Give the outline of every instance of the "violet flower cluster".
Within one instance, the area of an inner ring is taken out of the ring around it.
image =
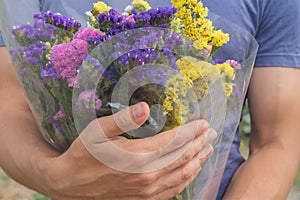
[[[81,26],[81,24],[74,19],[73,18],[69,18],[60,14],[54,13],[49,11],[43,14],[35,14],[33,18],[39,21],[43,21],[46,24],[51,24],[59,28],[61,28],[68,31],[72,31],[76,32]]]
[[[50,143],[62,152],[67,150],[78,134],[74,121],[74,113],[81,118],[80,122],[88,124],[91,114],[100,117],[112,114],[112,94],[116,85],[124,76],[128,76],[126,80],[129,88],[123,87],[118,91],[126,98],[130,87],[137,88],[129,99],[129,103],[133,104],[140,101],[145,101],[150,104],[164,104],[165,92],[169,80],[180,73],[177,61],[185,54],[187,41],[185,41],[180,33],[170,29],[178,9],[171,7],[160,7],[139,12],[133,8],[129,14],[121,14],[113,8],[89,19],[90,28],[81,28],[81,24],[75,20],[57,13],[49,12],[33,15],[34,23],[17,26],[12,32],[14,37],[20,48],[13,51],[15,65],[19,67],[19,73],[22,77],[24,89],[34,102],[33,106]],[[187,70],[186,75],[189,79],[197,74]],[[167,98],[173,101],[176,96],[169,93]],[[33,74],[34,82],[30,79]],[[154,119],[161,117],[157,115]],[[183,89],[179,86],[178,90]]]
[[[49,140],[54,142],[57,149],[65,151],[76,137],[76,130],[72,112],[95,111],[98,117],[110,114],[108,103],[110,102],[111,93],[119,79],[127,72],[138,66],[143,66],[149,64],[161,64],[171,66],[167,69],[161,65],[154,67],[142,67],[132,79],[135,84],[142,82],[149,82],[155,85],[166,85],[168,78],[168,70],[172,70],[173,73],[179,73],[176,64],[176,57],[172,52],[176,46],[181,46],[182,42],[177,34],[165,35],[164,30],[146,30],[152,27],[168,28],[176,12],[176,8],[165,8],[151,9],[144,12],[137,12],[134,8],[131,15],[124,15],[112,9],[97,16],[97,27],[81,28],[81,24],[72,18],[51,12],[33,15],[34,22],[32,25],[28,24],[17,26],[12,32],[20,47],[12,52],[18,65],[23,67],[19,70],[25,80],[29,74],[35,74],[35,82],[29,81],[24,86],[28,91],[28,95],[35,96],[40,89],[40,100],[47,96],[47,99],[35,102],[38,116],[43,116],[40,123],[47,132]],[[130,37],[121,34],[141,27],[145,30],[140,38]],[[98,57],[93,55],[93,51],[100,51],[101,44],[110,42],[113,37],[114,39]],[[72,108],[72,95],[74,87],[80,90],[78,97]],[[55,103],[50,110],[46,102],[48,98]],[[114,61],[108,64],[104,63],[110,56]],[[92,86],[98,83],[96,92]],[[37,85],[44,88],[37,88],[29,89]],[[161,42],[164,46],[158,46]],[[38,78],[40,83],[36,85]]]

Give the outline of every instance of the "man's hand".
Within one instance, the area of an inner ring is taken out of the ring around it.
[[[123,137],[119,136],[125,130],[136,128],[144,123],[149,114],[149,109],[146,103],[141,103],[121,111],[112,116],[104,117],[94,121],[88,126],[77,140],[73,143],[68,151],[61,156],[50,158],[39,158],[41,174],[45,176],[46,182],[50,189],[48,195],[52,196],[56,199],[71,200],[82,199],[86,200],[91,199],[111,200],[116,199],[128,199],[132,200],[139,199],[168,199],[180,193],[197,175],[201,169],[201,165],[208,157],[212,153],[213,149],[209,142],[217,136],[216,132],[208,127],[208,123],[203,120],[195,121],[178,128],[157,135],[149,138],[133,140],[129,140]],[[119,148],[134,155],[141,154],[141,157],[123,157],[115,154],[115,152],[107,149],[112,145]],[[128,173],[123,171],[133,170],[138,170],[143,167],[150,170],[149,166],[153,167],[153,171],[146,173]],[[100,162],[99,159],[109,160],[108,166]],[[165,163],[165,167],[159,168],[162,162],[167,161],[171,163]],[[104,158],[98,158],[101,152],[105,152]],[[122,172],[118,166],[125,167]],[[115,165],[119,170],[113,169]]]

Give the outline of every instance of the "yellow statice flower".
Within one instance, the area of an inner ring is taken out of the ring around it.
[[[219,48],[225,44],[229,41],[229,34],[225,34],[222,30],[217,30],[213,25],[211,20],[207,19],[208,13],[209,12],[208,8],[204,7],[202,2],[198,2],[194,0],[172,0],[173,6],[178,9],[175,20],[177,20],[177,24],[179,22],[184,26],[180,29],[181,33],[186,35],[189,40],[195,42],[194,47],[199,50],[210,49],[211,45],[215,47]]]
[[[225,94],[226,96],[230,96],[233,92],[233,88],[234,84],[230,82],[225,82],[224,84],[225,90]]]
[[[173,110],[173,105],[172,105],[175,100],[176,97],[174,89],[175,88],[169,87],[166,90],[166,97],[163,103],[163,106],[165,110],[165,112],[169,112]]]
[[[132,6],[139,12],[147,11],[147,10],[151,9],[151,7],[147,1],[145,0],[133,0],[132,2]]]
[[[176,61],[176,63],[178,67],[181,75],[184,76],[186,81],[192,85],[194,80],[198,79],[201,75],[199,70],[196,68],[195,67],[196,63],[196,59],[192,57],[185,57]]]
[[[228,63],[224,62],[226,63],[216,65],[218,70],[219,70],[220,75],[221,75],[224,82],[224,84],[225,92],[226,96],[230,96],[232,93],[234,84],[231,82],[234,80],[235,76],[235,71],[233,67]]]
[[[200,32],[203,38],[204,37],[210,38],[210,42],[211,41],[211,37],[213,36],[214,31],[214,27],[211,21],[206,19],[200,19],[197,21],[200,26],[199,27]]]
[[[104,13],[108,13],[111,8],[111,7],[104,3],[105,2],[100,1],[96,3],[94,3],[94,7],[92,13],[97,16],[98,15]]]
[[[47,47],[47,52],[45,56],[47,59],[50,59],[50,51],[52,47],[50,42],[46,42],[45,44]]]
[[[177,11],[176,15],[180,20],[180,21],[183,25],[187,26],[193,23],[192,11],[188,9],[181,9]]]
[[[193,9],[194,13],[195,13],[201,17],[202,18],[204,18],[208,16],[208,8],[204,7],[203,6],[202,2],[199,2]]]
[[[210,38],[205,37],[201,37],[203,38],[200,38],[193,43],[193,47],[198,50],[206,49],[210,49],[211,47],[208,42],[208,39]]]
[[[193,6],[197,5],[197,0],[187,0],[187,3],[193,5]]]
[[[218,64],[216,65],[218,69],[219,70],[221,75],[228,80],[233,80],[235,77],[235,73],[234,69],[230,64],[225,62],[225,63],[222,64]]]
[[[212,38],[212,45],[215,46],[220,47],[227,43],[229,40],[229,34],[225,34],[223,31],[219,30],[215,31],[214,32]]]
[[[186,0],[172,0],[172,3],[175,8],[179,9],[183,7],[186,3]]]
[[[63,39],[63,42],[66,43],[67,43],[71,41],[71,38],[67,36],[66,35]]]

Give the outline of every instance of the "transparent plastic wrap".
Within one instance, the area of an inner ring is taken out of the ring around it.
[[[150,137],[163,131],[169,130],[197,119],[206,119],[219,135],[214,144],[214,153],[206,162],[196,180],[179,195],[172,199],[215,199],[232,141],[239,123],[244,99],[249,82],[258,44],[250,34],[220,17],[210,14],[210,18],[215,26],[208,30],[217,34],[205,42],[188,34],[192,31],[186,28],[182,19],[177,14],[181,8],[163,8],[137,11],[133,6],[126,13],[121,14],[107,6],[102,5],[100,13],[95,4],[90,5],[88,28],[76,21],[67,10],[71,10],[74,15],[74,10],[66,7],[63,15],[51,12],[40,14],[40,5],[33,1],[0,0],[1,33],[9,49],[14,66],[40,130],[46,140],[60,152],[64,152],[88,125],[97,118],[113,114],[129,106],[142,101],[147,102],[150,108],[150,115],[146,123],[138,129],[128,132],[124,132],[123,136],[132,139]],[[166,166],[178,159],[185,151],[180,152],[170,160],[151,166],[138,166],[128,169],[126,162],[113,165],[104,153],[94,152],[83,138],[83,143],[93,156],[103,163],[117,170],[134,173],[150,172]],[[108,148],[117,158],[122,156],[134,160],[148,155],[141,153],[131,153],[114,146],[112,142]],[[219,30],[229,34],[230,41],[219,46],[215,44],[223,40],[220,35],[225,36]],[[19,7],[30,12],[21,12],[16,18],[13,12]],[[202,13],[194,14],[194,18],[200,18]],[[190,6],[183,9],[197,10]],[[156,151],[164,151],[167,146]],[[206,9],[201,7],[205,16]],[[76,15],[84,15],[84,13],[76,13]],[[200,28],[199,23],[195,28]]]

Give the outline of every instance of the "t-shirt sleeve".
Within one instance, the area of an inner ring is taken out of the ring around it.
[[[0,47],[3,46],[5,46],[5,44],[3,39],[0,32]]]
[[[295,67],[300,68],[300,1],[298,0],[277,0],[275,1],[267,1],[268,3],[264,5],[261,11],[260,19],[260,23],[256,34],[256,38],[259,45],[259,48],[255,64],[256,67],[275,66],[291,67]]]

